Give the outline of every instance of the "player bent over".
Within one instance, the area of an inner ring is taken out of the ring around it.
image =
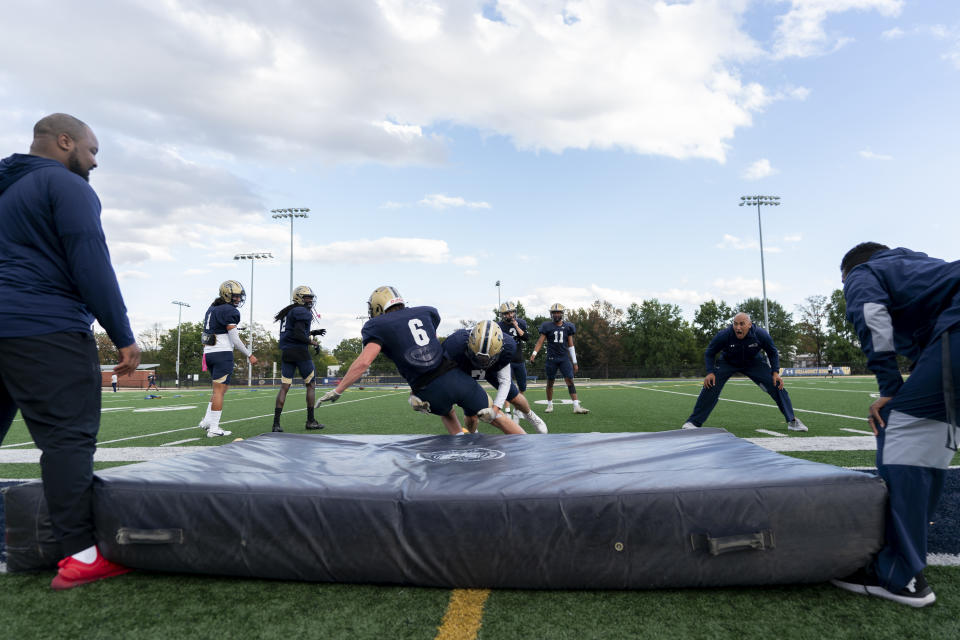
[[[565,309],[562,304],[556,303],[550,309],[552,321],[544,322],[539,329],[540,336],[529,359],[532,364],[545,341],[547,345],[547,360],[545,369],[547,381],[546,385],[547,413],[553,413],[553,385],[558,372],[563,376],[573,404],[573,414],[588,414],[589,410],[580,405],[573,380],[574,374],[579,371],[573,339],[576,329],[573,324],[563,319]]]
[[[334,402],[355,382],[360,379],[381,352],[394,362],[400,373],[411,387],[410,404],[414,410],[439,416],[450,435],[462,435],[462,428],[453,406],[462,406],[465,416],[478,416],[509,434],[524,434],[524,430],[505,415],[495,411],[486,392],[467,374],[459,369],[455,363],[444,358],[441,344],[435,333],[441,317],[436,309],[428,306],[407,307],[396,288],[385,286],[374,290],[368,301],[368,320],[362,328],[363,349],[336,387],[320,398],[317,404],[327,401]]]
[[[314,318],[313,310],[315,295],[309,286],[297,286],[292,293],[292,303],[279,311],[275,316],[275,320],[280,322],[279,346],[281,350],[281,387],[277,394],[272,432],[283,432],[279,419],[294,376],[298,371],[306,386],[306,400],[307,416],[305,428],[309,430],[323,429],[324,425],[317,422],[314,415],[315,393],[315,366],[309,352],[309,347],[313,346],[315,352],[319,352],[319,344],[314,335],[325,335],[326,329],[309,330]]]
[[[511,382],[511,364],[514,352],[519,347],[511,336],[503,333],[499,325],[489,321],[482,321],[471,330],[461,329],[448,336],[443,345],[444,357],[455,362],[461,370],[476,378],[481,376],[498,391],[492,405],[498,411],[502,411],[504,404],[508,401],[516,407],[520,415],[532,423],[539,433],[548,433],[547,425],[532,411],[528,402],[516,385]],[[477,417],[466,417],[466,427],[471,432],[475,432],[477,427]]]
[[[212,378],[212,396],[205,416],[198,426],[207,431],[207,437],[228,436],[233,432],[224,430],[219,426],[225,394],[229,388],[234,366],[233,348],[239,349],[245,355],[251,364],[255,364],[257,359],[241,340],[236,327],[240,320],[239,307],[245,302],[245,291],[239,282],[229,279],[220,285],[218,297],[213,300],[205,315],[201,339],[204,345],[204,357]]]

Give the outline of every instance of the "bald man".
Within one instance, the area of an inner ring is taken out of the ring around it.
[[[89,172],[97,166],[98,139],[85,123],[68,114],[54,114],[37,121],[29,155],[14,154],[0,161],[0,392],[0,443],[19,408],[32,437],[40,451],[43,488],[54,532],[64,557],[50,586],[60,590],[127,572],[126,568],[104,559],[96,545],[92,507],[93,459],[99,427],[101,380],[97,348],[90,326],[96,318],[120,351],[115,375],[126,375],[138,368],[140,357],[101,227],[99,199],[89,184]]]
[[[795,417],[790,399],[779,373],[779,355],[769,333],[762,328],[753,326],[751,319],[746,313],[737,313],[731,326],[719,332],[705,350],[706,375],[693,412],[681,428],[694,429],[702,426],[719,400],[720,392],[729,378],[736,373],[741,373],[749,378],[770,395],[785,418],[790,431],[808,431],[807,427]],[[763,352],[768,356],[769,364],[763,359]]]

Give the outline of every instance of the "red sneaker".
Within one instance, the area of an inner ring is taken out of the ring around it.
[[[70,556],[61,560],[58,564],[59,569],[58,573],[51,582],[51,588],[55,590],[64,590],[94,581],[119,575],[129,572],[129,568],[112,562],[103,557],[97,548],[97,559],[91,564],[83,563]]]

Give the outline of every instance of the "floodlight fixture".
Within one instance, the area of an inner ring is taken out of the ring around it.
[[[289,289],[292,293],[293,287],[293,222],[294,218],[308,218],[309,208],[301,207],[285,208],[271,209],[273,219],[285,219],[289,218],[290,222],[290,276]]]
[[[761,264],[763,298],[764,328],[769,331],[768,309],[765,279],[765,270],[762,235],[761,206],[780,206],[780,196],[758,195],[751,196],[741,196],[741,201],[738,206],[757,206],[759,237],[760,242]]]
[[[249,325],[250,347],[251,351],[253,351],[254,332],[253,331],[254,326],[253,317],[253,294],[254,272],[254,265],[257,260],[271,259],[275,256],[270,252],[258,251],[254,252],[236,254],[233,259],[236,260],[249,260],[251,265],[249,317],[250,317]],[[248,360],[248,386],[252,386],[252,364]]]

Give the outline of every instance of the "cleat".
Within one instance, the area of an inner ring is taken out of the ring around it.
[[[59,569],[57,574],[51,582],[51,588],[55,590],[69,589],[80,585],[115,576],[125,574],[132,569],[112,562],[104,558],[97,548],[97,559],[91,564],[83,563],[72,557],[63,558],[58,564]]]
[[[545,408],[545,413],[552,413],[553,411],[553,407],[552,403],[550,404],[548,404],[546,410]]]
[[[278,423],[274,423],[272,427],[272,432],[283,432],[283,430],[280,424]]]
[[[788,430],[793,431],[804,432],[808,431],[808,427],[796,418],[788,423]]]
[[[207,430],[207,437],[209,438],[221,436],[228,436],[232,434],[232,431],[223,430],[219,427],[212,427]]]
[[[202,419],[198,425],[198,428],[205,430],[205,431],[209,429],[209,426],[205,419]]]
[[[411,393],[408,399],[408,403],[414,411],[426,414],[430,414],[430,403],[421,399],[415,395]]]
[[[317,422],[316,420],[308,420],[305,425],[305,429],[310,430],[319,430],[325,428],[325,425]]]
[[[530,421],[535,427],[538,433],[543,434],[548,433],[548,429],[546,423],[540,418],[531,412],[532,419]]]
[[[830,580],[833,585],[845,590],[865,595],[871,595],[917,608],[926,606],[936,601],[936,596],[925,579],[922,573],[918,573],[904,588],[896,592],[892,592],[881,586],[878,580],[872,573],[865,569],[861,569],[846,577]]]
[[[576,414],[589,414],[590,412],[589,410],[581,406],[573,408],[573,413]]]
[[[699,428],[698,426],[691,422],[687,421],[682,425],[681,429],[695,429]]]

